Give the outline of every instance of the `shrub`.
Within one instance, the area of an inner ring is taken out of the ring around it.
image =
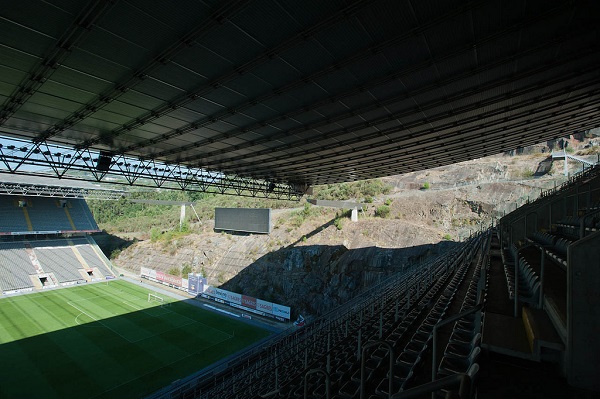
[[[188,263],[184,263],[181,271],[181,275],[186,278],[188,274],[192,273],[192,268],[190,264]]]
[[[364,199],[364,203],[371,203],[373,202],[373,198],[370,196],[366,196]]]
[[[386,218],[388,217],[390,213],[390,209],[389,206],[385,205],[382,205],[378,207],[375,212],[375,216],[381,217],[382,218]]]
[[[423,187],[421,188],[426,190],[430,188],[430,183],[428,182],[424,182],[422,186]]]
[[[390,198],[389,198],[385,200],[384,204],[387,206],[392,205],[390,204],[394,201]]]
[[[314,193],[316,199],[331,200],[346,200],[350,198],[361,198],[374,197],[381,194],[388,194],[393,187],[379,179],[373,179],[349,183],[333,184],[317,186],[314,189]]]
[[[529,178],[533,177],[535,172],[533,170],[529,169],[525,169],[521,171],[521,177],[524,178]]]
[[[119,248],[115,249],[110,253],[109,259],[110,258],[112,260],[118,257],[120,254],[122,250]]]
[[[451,235],[447,233],[447,235],[446,233],[443,237],[444,240],[452,240],[452,236]]]
[[[153,227],[150,232],[151,236],[151,241],[154,242],[155,242],[160,238],[161,234],[161,230],[155,227]]]

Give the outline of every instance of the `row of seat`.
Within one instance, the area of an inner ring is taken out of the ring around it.
[[[566,238],[547,233],[539,232],[534,232],[531,237],[532,241],[543,246],[546,253],[560,265],[567,267],[567,251],[569,246],[574,242]]]
[[[38,259],[44,271],[53,273],[60,283],[75,282],[81,282],[85,281],[83,277],[78,270],[82,268],[82,265],[74,254],[70,247],[58,247],[60,248],[38,249],[35,251]]]
[[[29,275],[37,273],[29,258],[28,254],[22,246],[13,245],[10,243],[7,245],[0,245],[0,290],[7,292],[33,288],[33,284]]]
[[[77,199],[59,200],[55,198],[37,197],[20,197],[9,195],[0,195],[0,231],[7,232],[50,231],[76,230],[89,231],[98,231],[99,229],[87,204],[84,199]],[[26,203],[26,207],[19,207],[19,201]],[[67,201],[65,204],[60,201]]]
[[[540,282],[539,277],[524,258],[519,258],[517,262],[518,266],[517,270],[518,274],[518,299],[523,302],[534,304],[538,304],[539,300]],[[510,299],[513,299],[515,294],[515,284],[517,281],[515,278],[515,271],[514,267],[505,265],[505,272]]]
[[[482,311],[480,310],[460,319],[455,322],[449,341],[445,348],[443,356],[437,371],[437,377],[441,378],[452,374],[465,373],[469,376],[473,384],[475,377],[479,370],[479,365],[477,362],[481,352]],[[475,307],[481,299],[478,285],[482,274],[484,256],[480,256],[477,266],[469,285],[461,306],[460,313],[464,312]],[[489,253],[489,249],[485,248],[480,254]],[[487,266],[489,266],[489,257],[485,257],[487,260]],[[485,284],[487,288],[487,278]]]
[[[4,242],[0,242],[0,291],[5,292],[10,292],[27,289],[33,289],[34,285],[30,277],[37,275],[38,271],[34,266],[31,256],[35,256],[43,272],[52,273],[60,283],[79,282],[85,281],[83,276],[77,271],[84,266],[74,252],[68,240],[64,239],[55,239],[51,240]],[[85,238],[74,238],[73,243],[89,267],[99,269],[104,276],[113,274],[92,247],[91,243]]]
[[[581,223],[583,223],[585,228],[600,228],[600,218],[597,214],[599,210],[597,209],[592,209],[591,212],[585,213],[579,216],[567,216],[557,223],[557,225],[562,226],[569,227],[573,227],[577,229],[581,226]]]
[[[535,242],[543,246],[554,246],[557,239],[557,237],[551,234],[545,232],[537,231],[532,234],[531,239]]]
[[[449,275],[445,275],[446,279],[439,279],[434,287],[430,289],[414,309],[407,316],[387,339],[393,348],[401,350],[394,363],[394,370],[392,374],[392,393],[400,392],[408,387],[419,370],[422,362],[429,355],[433,327],[443,318],[457,291],[458,287],[465,277],[470,258],[468,255],[462,262],[449,284],[445,281]],[[389,366],[385,359],[388,354],[387,349],[379,347],[366,361],[363,373],[355,372],[352,379],[346,383],[334,398],[356,398],[360,387],[360,380],[365,386],[370,398],[388,398],[390,390],[390,372],[386,370]],[[413,316],[424,306],[430,309],[419,324],[407,343],[401,347],[402,337],[418,317]],[[436,297],[438,298],[433,306],[429,305]],[[359,376],[364,377],[359,380]]]

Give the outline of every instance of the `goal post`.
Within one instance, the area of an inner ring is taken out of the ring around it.
[[[165,300],[164,298],[156,294],[150,293],[148,295],[148,303],[155,302],[157,302],[158,303],[160,307],[169,306],[170,304],[170,302]]]
[[[157,302],[161,304],[165,303],[164,302],[164,299],[161,297],[155,294],[149,293],[148,296],[148,302]]]

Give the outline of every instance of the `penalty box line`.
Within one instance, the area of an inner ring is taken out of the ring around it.
[[[69,302],[66,302],[71,306],[93,320],[98,323],[105,328],[111,331],[125,340],[129,343],[137,343],[154,337],[163,333],[196,323],[196,322],[188,318],[189,322],[185,324],[178,326],[172,328],[161,332],[157,334],[153,334],[149,336],[135,340],[132,340],[128,338],[114,329],[103,323],[101,319],[96,318],[73,304]],[[156,317],[151,315],[149,316]]]
[[[137,343],[160,335],[161,334],[181,328],[192,325],[196,323],[214,330],[226,336],[225,340],[218,342],[220,343],[232,338],[235,336],[210,326],[182,315],[178,315],[187,319],[187,323],[181,325],[175,326],[171,328],[149,336],[135,340],[131,340],[119,332],[102,322],[102,320],[91,315],[70,301],[66,304],[68,304],[80,312],[101,325],[105,328],[111,331],[125,340],[130,343]],[[141,310],[148,315],[156,318],[161,316],[155,316],[132,304],[123,301],[123,303],[137,310]],[[91,299],[86,299],[80,300],[77,302],[88,301]],[[169,313],[176,313],[169,310],[166,311]]]
[[[66,303],[71,306],[83,314],[84,314],[96,322],[97,322],[105,328],[111,331],[125,340],[130,343],[134,343],[126,337],[121,334],[110,327],[108,326],[99,319],[90,315],[90,314],[81,309],[69,301],[69,302]]]

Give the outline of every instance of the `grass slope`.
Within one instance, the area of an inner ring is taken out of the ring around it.
[[[148,302],[149,290],[123,281],[111,281],[110,284],[95,284],[1,299],[0,306],[0,398],[128,398],[141,397],[190,374],[229,354],[233,353],[266,336],[268,332],[199,308],[181,300],[162,307],[156,302]]]

